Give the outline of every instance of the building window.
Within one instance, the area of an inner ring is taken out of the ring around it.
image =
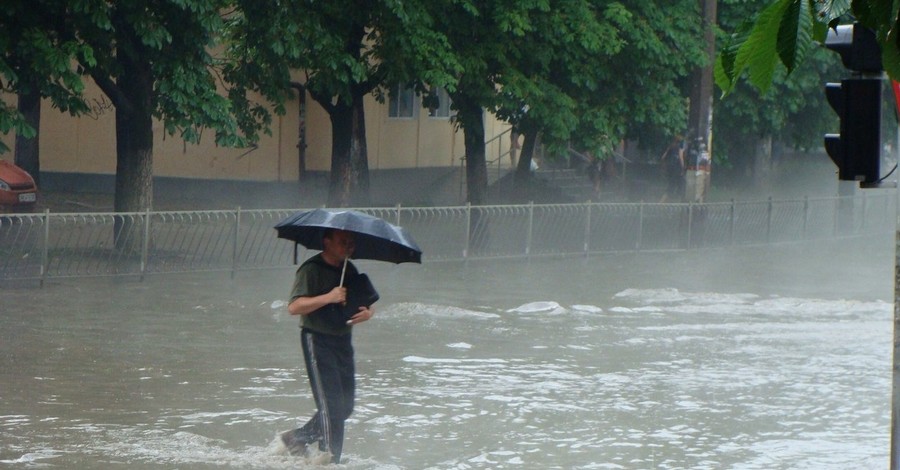
[[[415,91],[412,87],[404,85],[397,85],[391,89],[389,96],[389,118],[415,118],[415,113],[416,96]]]
[[[451,100],[446,90],[440,86],[432,90],[432,92],[435,96],[436,100],[433,100],[432,104],[436,104],[436,107],[429,107],[429,116],[433,118],[449,118],[451,115]]]

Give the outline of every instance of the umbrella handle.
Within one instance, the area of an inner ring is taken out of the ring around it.
[[[339,287],[343,287],[346,270],[349,258],[350,257],[348,257],[344,259],[344,261],[341,275]]]

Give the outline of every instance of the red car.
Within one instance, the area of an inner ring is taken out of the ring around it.
[[[12,163],[0,159],[0,212],[29,212],[33,210],[37,200],[37,189],[33,178],[25,171]]]

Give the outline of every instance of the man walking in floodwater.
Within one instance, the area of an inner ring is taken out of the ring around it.
[[[323,237],[323,251],[304,262],[297,271],[288,308],[290,315],[301,315],[301,341],[306,368],[317,410],[314,416],[302,427],[283,433],[280,438],[291,455],[306,456],[324,464],[329,455],[331,463],[339,463],[341,458],[345,421],[353,411],[355,396],[355,369],[351,333],[353,325],[369,320],[374,314],[372,307],[362,307],[346,321],[339,311],[347,299],[347,289],[341,285],[344,278],[350,279],[358,273],[355,267],[347,261],[354,251],[355,245],[353,234],[343,230],[328,230]],[[317,442],[320,452],[307,448]]]

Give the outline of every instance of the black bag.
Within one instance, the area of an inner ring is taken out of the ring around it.
[[[347,290],[346,304],[342,305],[333,305],[335,307],[329,316],[343,325],[354,315],[357,314],[361,306],[369,307],[381,298],[380,297],[366,274],[358,274],[345,279],[344,285]]]

